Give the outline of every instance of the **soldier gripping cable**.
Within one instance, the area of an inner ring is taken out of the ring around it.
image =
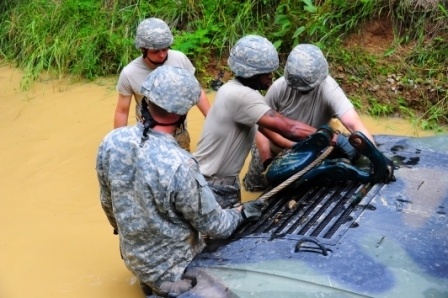
[[[277,112],[289,118],[303,122],[313,127],[317,128],[330,124],[331,118],[338,118],[344,127],[351,133],[359,130],[374,144],[373,138],[364,125],[352,104],[338,84],[329,74],[328,63],[322,51],[317,46],[310,44],[299,44],[289,54],[285,67],[284,76],[276,80],[268,90],[265,99],[268,106]],[[248,171],[243,180],[246,190],[253,191],[262,191],[268,187],[268,183],[261,174],[272,160],[284,149],[290,149],[296,142],[285,139],[278,135],[275,136],[275,142],[266,138],[262,134],[257,134],[256,141],[252,148],[252,157]],[[358,153],[348,141],[348,137],[342,134],[337,134],[334,141],[335,149],[331,154],[342,156],[351,160],[356,160]]]

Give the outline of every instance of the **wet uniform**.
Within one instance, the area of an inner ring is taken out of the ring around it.
[[[179,280],[188,264],[205,246],[203,236],[218,238],[228,237],[243,220],[240,212],[236,209],[224,210],[218,205],[204,178],[199,171],[199,166],[191,154],[181,149],[171,135],[150,130],[148,138],[140,148],[143,125],[139,123],[134,126],[124,127],[114,130],[105,137],[99,148],[96,167],[101,191],[101,205],[112,227],[118,232],[122,257],[127,267],[136,275],[140,282],[147,285],[157,292],[162,282]]]
[[[141,101],[143,97],[141,90],[142,84],[149,74],[154,70],[146,65],[142,56],[140,56],[132,61],[126,66],[123,69],[120,74],[116,88],[119,93],[126,96],[134,96],[136,103],[135,109],[137,121],[141,121]],[[195,73],[195,69],[190,60],[182,52],[174,50],[168,50],[168,57],[163,65],[167,65],[180,67],[188,71],[193,74]],[[186,120],[183,126],[176,130],[175,137],[180,146],[190,152],[190,137],[186,127]]]
[[[229,81],[220,88],[216,95],[214,104],[205,120],[203,131],[199,141],[197,150],[194,154],[200,165],[201,172],[206,178],[220,205],[225,208],[241,201],[239,175],[248,154],[253,143],[259,119],[270,109],[266,104],[262,95],[257,91],[243,85],[237,80],[233,79]]]
[[[284,77],[277,79],[269,89],[265,97],[266,103],[274,110],[286,117],[295,120],[303,122],[314,127],[319,127],[323,125],[328,124],[333,117],[340,118],[349,110],[355,108],[338,84],[330,75],[313,90],[306,94],[302,94],[297,90],[288,87],[287,83]],[[251,151],[252,157],[248,171],[244,179],[244,185],[247,190],[254,191],[265,190],[268,184],[261,174],[263,171],[263,166],[259,156],[258,150],[254,144]],[[270,147],[273,158],[283,150],[270,142]]]

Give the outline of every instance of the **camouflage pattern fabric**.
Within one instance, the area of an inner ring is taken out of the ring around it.
[[[168,48],[173,42],[173,36],[169,27],[163,20],[156,18],[149,18],[144,20],[138,25],[136,35],[135,41],[135,45],[137,49],[143,48],[153,50],[158,50]]]
[[[146,100],[164,109],[168,112],[180,115],[186,115],[190,108],[198,103],[201,92],[201,87],[198,81],[191,73],[184,69],[179,67],[164,65],[151,72],[142,84],[141,93],[145,96]]]
[[[228,65],[235,75],[245,78],[249,78],[258,74],[270,73],[276,70],[279,65],[279,60],[277,51],[271,42],[265,38],[257,35],[247,35],[236,42],[236,43],[231,50],[228,60]]]
[[[241,202],[241,188],[240,183],[238,178],[234,185],[221,185],[210,183],[207,184],[213,192],[216,200],[223,209],[227,209],[232,207]]]
[[[263,191],[267,189],[269,185],[268,182],[263,174],[264,171],[263,164],[260,158],[257,146],[254,144],[251,149],[251,160],[246,174],[243,179],[243,184],[246,190],[252,192]]]
[[[143,125],[139,123],[134,126],[115,129],[106,136],[99,147],[96,166],[100,188],[100,199],[101,205],[112,227],[118,231],[121,251],[125,264],[137,277],[140,282],[146,284],[159,294],[159,285],[165,281],[173,282],[180,279],[186,267],[205,246],[203,237],[226,238],[234,231],[243,220],[241,213],[235,209],[222,210],[199,170],[198,164],[191,154],[179,148],[172,135],[150,130],[146,141],[142,144]]]
[[[285,79],[291,88],[301,91],[307,91],[311,90],[320,84],[328,75],[328,63],[321,50],[316,46],[309,44],[299,44],[292,50],[287,59],[284,72]]]
[[[191,152],[190,147],[190,135],[188,131],[189,130],[186,130],[184,125],[181,126],[181,127],[176,130],[175,135],[174,137],[179,146],[189,152]]]

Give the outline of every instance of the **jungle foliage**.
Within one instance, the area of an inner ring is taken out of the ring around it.
[[[271,40],[277,48],[283,63],[292,47],[302,42],[318,44],[326,54],[332,67],[343,67],[353,82],[400,73],[403,85],[420,80],[430,83],[438,95],[420,108],[438,107],[436,116],[427,114],[426,120],[433,118],[432,123],[448,123],[447,89],[448,41],[448,0],[225,0],[162,0],[156,1],[126,0],[3,0],[0,4],[0,54],[5,60],[14,62],[26,72],[22,86],[27,86],[44,72],[50,72],[59,76],[70,74],[84,78],[91,79],[102,76],[117,75],[122,68],[140,53],[134,46],[134,35],[138,23],[145,18],[154,16],[165,20],[171,27],[175,36],[174,48],[185,52],[196,66],[201,83],[206,84],[214,77],[209,71],[210,64],[221,65],[234,42],[246,34],[260,34]],[[385,15],[392,20],[394,31],[394,41],[380,59],[392,56],[399,47],[412,44],[412,48],[397,64],[378,63],[378,57],[373,57],[360,49],[356,51],[347,50],[342,45],[345,37],[359,29],[362,24]],[[384,108],[385,102],[375,103],[374,93],[368,96],[352,97],[357,105],[370,107],[370,112],[378,110],[387,115],[408,111],[411,116],[418,117],[412,111],[413,107],[405,100]],[[281,75],[281,68],[276,75]]]

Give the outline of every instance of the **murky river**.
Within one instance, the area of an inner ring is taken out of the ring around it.
[[[80,83],[70,84],[65,81],[50,81],[35,83],[30,91],[20,91],[21,72],[6,65],[0,67],[0,198],[2,205],[0,209],[0,298],[18,298],[27,297],[40,298],[63,297],[104,298],[143,297],[134,277],[126,269],[119,256],[117,237],[112,234],[112,230],[100,206],[95,169],[96,151],[100,141],[111,128],[117,95],[114,86],[116,78],[98,80],[94,83]],[[389,134],[414,136],[431,134],[417,131],[407,121],[400,119],[376,119],[362,117],[372,134]],[[198,109],[194,107],[188,116],[189,129],[192,136],[192,150],[194,150],[203,124],[203,118]],[[244,199],[256,198],[259,194],[243,193]],[[213,99],[214,93],[209,93],[209,99]]]

